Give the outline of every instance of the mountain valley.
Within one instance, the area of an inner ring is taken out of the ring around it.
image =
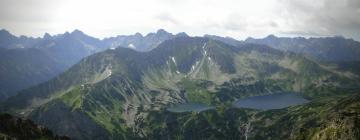
[[[115,49],[108,49],[86,57],[63,73],[48,81],[21,91],[16,95],[3,102],[0,108],[5,112],[24,117],[29,118],[39,124],[46,126],[57,134],[67,136],[73,139],[222,139],[262,139],[267,137],[273,139],[347,138],[359,138],[359,99],[359,78],[344,74],[337,69],[331,68],[297,53],[278,50],[261,44],[243,43],[234,46],[218,40],[205,37],[180,36],[166,40],[150,51],[136,51],[130,48],[119,47]],[[297,94],[311,101],[305,104],[282,109],[264,111],[251,109],[235,108],[231,106],[235,100],[253,96],[274,94],[280,92],[292,92],[290,94]],[[195,112],[187,112],[179,113],[167,111],[167,107],[186,103],[198,103],[214,106],[214,109]],[[302,130],[300,126],[308,125],[314,122],[318,124],[311,126],[315,132]],[[293,126],[293,130],[281,129],[283,122]],[[346,130],[349,135],[339,134],[341,130]],[[332,123],[325,121],[331,118],[336,122]],[[267,131],[277,127],[276,132]],[[317,115],[316,111],[325,112]],[[343,118],[336,121],[336,117]],[[345,107],[349,109],[342,112]]]

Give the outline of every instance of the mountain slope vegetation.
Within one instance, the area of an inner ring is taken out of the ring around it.
[[[91,138],[104,139],[123,139],[146,138],[150,136],[141,124],[148,118],[152,111],[164,111],[167,106],[180,103],[195,102],[216,106],[218,108],[227,108],[234,100],[251,96],[269,94],[276,92],[292,91],[312,99],[322,96],[331,96],[340,93],[351,93],[357,91],[358,83],[357,79],[353,79],[328,70],[315,62],[297,54],[276,50],[264,45],[246,44],[239,46],[232,46],[225,43],[207,38],[195,37],[178,37],[165,41],[149,52],[139,52],[126,48],[119,48],[98,53],[85,58],[65,72],[49,81],[28,89],[20,91],[17,96],[12,97],[0,106],[4,111],[28,117],[38,123],[46,126],[57,134],[70,136],[75,139],[87,139]],[[214,138],[228,135],[224,133],[214,133]],[[234,138],[243,138],[243,136],[239,137],[234,134],[228,134]],[[249,115],[246,111],[244,115]],[[201,138],[209,135],[205,134]]]
[[[310,103],[305,105],[295,106],[289,108],[276,110],[262,111],[245,109],[229,108],[219,108],[198,113],[175,113],[163,111],[151,111],[148,116],[140,124],[142,132],[149,139],[246,139],[250,140],[265,139],[289,139],[293,140],[310,139],[329,139],[333,140],[340,139],[360,139],[359,118],[359,94],[353,94],[346,96],[336,96],[317,99]]]

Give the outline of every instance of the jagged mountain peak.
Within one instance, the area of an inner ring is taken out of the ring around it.
[[[264,38],[270,39],[274,39],[279,38],[273,34],[271,34],[267,36]]]
[[[0,32],[0,39],[14,38],[16,38],[16,36],[15,36],[8,31],[9,30],[1,29]]]
[[[180,32],[175,35],[177,37],[189,37],[189,35],[184,32]]]
[[[85,35],[83,32],[77,29],[76,29],[70,33],[72,34],[70,35],[76,35],[77,36],[81,35]]]
[[[0,34],[11,34],[8,30],[4,29],[1,29],[0,32]]]
[[[144,36],[140,33],[138,32],[133,35],[136,37],[142,37]]]
[[[173,38],[174,36],[173,34],[169,33],[162,29],[161,29],[156,32],[149,33],[144,36],[140,33],[137,33],[133,35],[126,35],[113,37],[109,38],[105,38],[103,41],[111,47],[108,48],[116,48],[119,46],[125,47],[129,47],[137,50],[138,51],[149,51],[156,47],[162,42],[169,39]]]
[[[44,39],[49,39],[53,37],[49,34],[49,33],[45,33],[43,36]]]
[[[72,35],[67,31],[62,35],[66,37]]]
[[[156,33],[157,34],[167,34],[168,32],[166,30],[162,29],[158,29]]]
[[[77,29],[74,30],[74,31],[70,33],[71,36],[78,39],[83,40],[91,39],[93,40],[97,40],[101,41],[99,39],[88,35],[84,33],[84,32]]]
[[[173,36],[173,34],[168,32],[163,29],[160,29],[155,32],[148,33],[145,37],[144,35],[145,38],[148,37],[154,38],[153,37],[157,38],[167,36]]]

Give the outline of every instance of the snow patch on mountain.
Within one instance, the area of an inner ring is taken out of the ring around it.
[[[176,61],[174,57],[171,57],[171,58],[175,65],[176,65]]]
[[[135,49],[137,48],[131,43],[128,45],[128,48]]]
[[[203,44],[202,48],[204,52],[205,57],[207,54],[207,52],[205,48],[207,44],[208,43],[204,43],[204,46]]]

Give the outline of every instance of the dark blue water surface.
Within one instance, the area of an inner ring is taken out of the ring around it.
[[[179,112],[177,113],[186,112],[199,112],[215,108],[213,106],[209,106],[204,104],[198,103],[184,103],[186,104],[181,104],[175,105],[166,109],[171,112]]]
[[[244,99],[240,99],[234,102],[233,105],[234,107],[241,108],[247,108],[265,110],[274,109],[278,109],[285,108],[290,106],[303,104],[309,102],[309,101],[300,96],[298,93],[278,93],[274,94],[260,96],[256,96],[250,97]]]

